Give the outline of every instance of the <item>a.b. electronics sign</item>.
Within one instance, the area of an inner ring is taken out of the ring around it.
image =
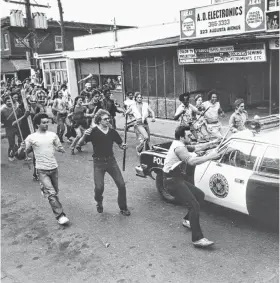
[[[180,35],[181,39],[200,38],[238,34],[265,30],[265,0],[238,0],[220,4],[180,11]]]
[[[198,48],[178,49],[178,61],[179,65],[200,64],[230,63],[237,63],[260,62],[266,62],[266,51],[264,43],[253,43],[249,44],[243,44],[223,46],[210,47],[206,48]]]

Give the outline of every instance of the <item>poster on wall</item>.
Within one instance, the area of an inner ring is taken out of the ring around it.
[[[222,36],[252,32],[265,30],[265,0],[236,0],[238,1],[224,2],[219,4],[196,8],[189,9],[180,11],[180,39],[199,38]]]
[[[252,44],[243,44],[223,46],[216,46],[205,48],[194,48],[178,49],[178,61],[179,65],[207,64],[226,63],[245,63],[262,62],[266,62],[266,51],[264,43],[258,43]]]
[[[279,27],[279,20],[280,12],[278,11],[270,11],[266,12],[266,31],[269,32],[278,32],[280,30]]]

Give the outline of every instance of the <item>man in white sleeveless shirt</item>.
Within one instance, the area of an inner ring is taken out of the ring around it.
[[[216,147],[216,142],[209,142],[204,144],[190,145],[191,140],[190,137],[192,134],[189,126],[178,126],[175,131],[175,139],[172,143],[165,159],[163,170],[163,182],[165,189],[187,206],[188,210],[188,214],[184,217],[183,224],[186,227],[191,228],[192,232],[192,242],[197,247],[207,247],[212,245],[215,243],[210,241],[204,237],[200,227],[199,214],[200,205],[204,200],[204,193],[192,184],[190,180],[186,180],[186,170],[193,170],[193,166],[198,165],[210,160],[219,158],[221,154],[214,150],[214,151],[204,156],[198,157],[190,152],[200,151]]]
[[[142,94],[139,92],[135,92],[135,101],[136,103],[130,105],[128,109],[125,114],[129,114],[133,115],[136,121],[135,124],[135,130],[137,135],[138,133],[140,143],[136,148],[138,155],[141,151],[149,149],[149,144],[150,134],[149,127],[147,119],[151,113],[152,117],[152,122],[155,122],[155,114],[153,110],[151,108],[148,103],[144,102],[142,102]]]

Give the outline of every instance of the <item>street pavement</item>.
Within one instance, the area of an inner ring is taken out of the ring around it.
[[[138,163],[138,158],[135,153],[135,136],[129,133],[127,142],[129,147],[127,153],[126,170],[123,174],[127,187],[128,205],[132,213],[131,217],[120,216],[117,204],[117,188],[108,175],[105,179],[104,214],[97,214],[94,198],[93,170],[90,144],[86,145],[83,152],[74,156],[70,155],[69,144],[64,144],[67,154],[58,153],[60,198],[71,224],[67,227],[62,227],[55,221],[47,200],[40,194],[39,183],[32,181],[32,175],[24,161],[9,162],[7,156],[7,139],[2,140],[1,170],[2,184],[1,213],[2,243],[1,248],[2,264],[1,282],[40,283],[78,283],[82,282],[95,283],[142,283],[189,282],[193,283],[258,282],[279,283],[279,235],[277,231],[244,215],[209,204],[201,209],[201,224],[205,237],[216,242],[212,249],[204,250],[194,248],[191,242],[191,232],[180,224],[187,208],[167,203],[162,200],[156,190],[154,181],[150,179],[143,179],[135,176],[134,168]],[[122,151],[117,146],[115,150],[117,162],[122,165]],[[163,138],[153,137],[152,144],[163,142]],[[50,130],[54,130],[54,125],[50,125]]]

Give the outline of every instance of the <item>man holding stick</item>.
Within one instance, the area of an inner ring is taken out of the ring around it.
[[[129,216],[130,212],[127,207],[126,188],[124,180],[119,167],[114,156],[113,149],[113,144],[114,142],[118,144],[120,148],[124,150],[127,146],[123,142],[117,131],[109,127],[110,116],[109,112],[102,109],[99,109],[95,116],[95,121],[94,121],[97,126],[93,128],[90,135],[87,139],[92,142],[93,148],[94,181],[95,185],[95,199],[97,203],[97,211],[102,214],[103,210],[103,203],[104,181],[104,177],[106,172],[112,177],[118,188],[118,203],[120,210],[121,214],[125,216]]]

